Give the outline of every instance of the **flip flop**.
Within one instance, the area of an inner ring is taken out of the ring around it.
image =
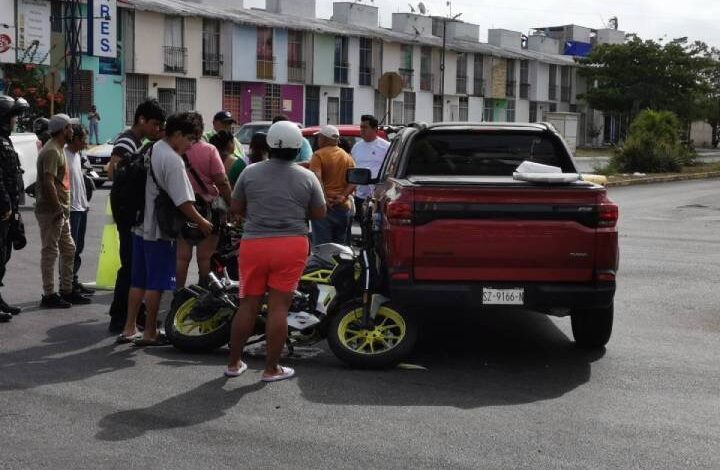
[[[133,346],[138,347],[149,347],[164,346],[170,343],[164,335],[159,335],[154,339],[146,339],[141,336],[140,338],[133,341]]]
[[[238,377],[239,376],[244,372],[247,370],[248,366],[243,362],[239,368],[240,369],[234,370],[229,369],[231,368],[227,368],[224,372],[224,376],[230,378]]]
[[[128,344],[142,338],[142,333],[138,332],[130,336],[126,336],[122,334],[120,334],[116,339],[116,344]]]
[[[278,367],[281,373],[276,375],[264,375],[260,378],[264,382],[275,382],[285,380],[290,378],[295,375],[295,370],[289,367],[279,366]]]

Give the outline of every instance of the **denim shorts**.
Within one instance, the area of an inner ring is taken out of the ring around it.
[[[176,287],[176,246],[175,242],[164,240],[151,241],[145,240],[141,237],[133,234],[132,261],[131,287],[141,289],[155,291],[174,291]]]

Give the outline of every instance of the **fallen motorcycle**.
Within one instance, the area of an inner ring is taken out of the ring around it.
[[[394,366],[403,361],[411,353],[417,338],[418,326],[415,318],[407,314],[374,289],[377,272],[372,261],[371,217],[364,217],[361,246],[357,252],[346,246],[335,244],[318,245],[312,249],[288,315],[288,350],[292,354],[295,346],[309,346],[326,339],[333,353],[348,365],[359,368],[385,368]],[[206,286],[194,285],[177,292],[165,323],[166,336],[174,346],[186,352],[206,352],[222,347],[229,342],[232,320],[238,306],[237,257],[237,235],[231,230],[224,230],[220,247],[213,258],[213,269]],[[267,306],[264,302],[248,345],[264,341]]]

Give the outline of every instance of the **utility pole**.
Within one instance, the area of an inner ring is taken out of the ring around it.
[[[443,18],[442,48],[441,63],[440,67],[441,71],[440,84],[441,92],[441,123],[445,120],[445,74],[446,48],[446,27],[448,21],[454,21],[462,15],[462,13],[459,13],[454,16],[450,18]]]

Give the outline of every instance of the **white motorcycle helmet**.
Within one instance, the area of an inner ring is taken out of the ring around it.
[[[302,141],[303,137],[300,130],[297,125],[289,121],[279,121],[272,125],[267,132],[267,143],[271,149],[286,150],[299,150],[302,146]]]

